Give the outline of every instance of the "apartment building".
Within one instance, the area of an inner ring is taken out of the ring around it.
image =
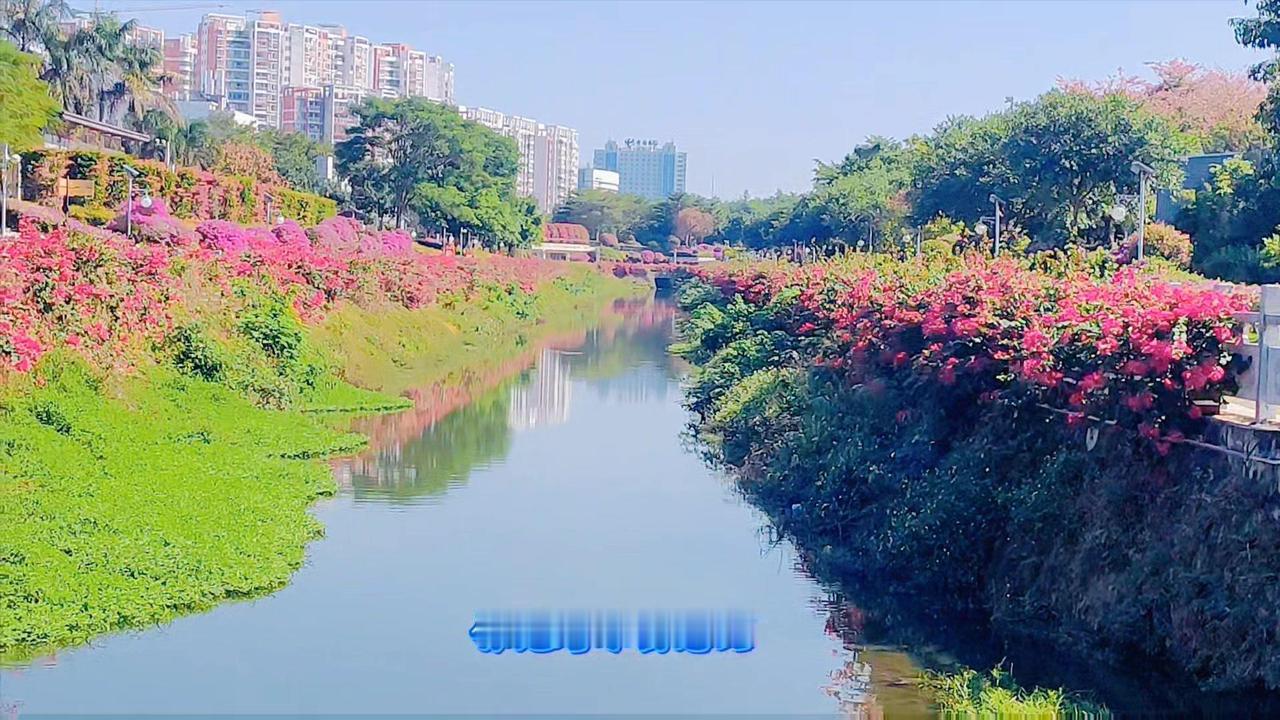
[[[262,12],[249,26],[249,40],[251,51],[251,78],[250,103],[248,113],[270,127],[280,128],[280,112],[285,79],[287,51],[285,27],[279,12]]]
[[[164,94],[172,99],[184,101],[193,99],[196,86],[196,66],[197,50],[195,36],[188,34],[184,34],[177,37],[163,39],[163,64],[165,75]]]
[[[281,117],[281,130],[301,133],[315,141],[323,141],[326,135],[326,130],[331,124],[325,90],[319,87],[286,87],[282,94]]]
[[[348,139],[348,130],[358,122],[352,108],[363,103],[368,94],[368,89],[346,85],[332,85],[324,88],[324,113],[325,125],[321,140],[332,145]]]
[[[550,213],[577,189],[579,153],[577,131],[572,128],[554,125],[540,126],[539,135],[535,145],[535,161],[534,166],[535,184],[533,197],[540,210]]]
[[[519,163],[516,184],[516,192],[521,196],[534,197],[536,184],[535,167],[536,146],[539,133],[539,123],[535,120],[481,107],[460,107],[459,112],[467,119],[478,123],[506,137],[512,138],[516,143],[519,155]]]
[[[194,90],[202,95],[231,109],[246,113],[250,105],[251,52],[247,36],[248,20],[242,16],[212,13],[204,16],[197,28],[196,39],[197,52],[195,65]]]
[[[430,100],[448,105],[455,105],[454,88],[454,66],[439,56],[427,56],[426,60],[424,96]]]
[[[350,97],[423,97],[446,104],[454,104],[454,67],[439,56],[431,56],[404,43],[374,43],[367,38],[350,34],[341,25],[312,25],[285,23],[278,12],[260,11],[249,17],[211,13],[203,17],[193,41],[195,53],[187,96],[209,98],[227,109],[251,114],[270,127],[281,127],[285,104],[316,95],[312,91],[333,86],[335,103],[342,104]],[[173,49],[175,67],[181,52],[177,45]]]

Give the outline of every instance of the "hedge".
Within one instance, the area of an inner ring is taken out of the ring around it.
[[[259,183],[248,177],[222,175],[183,166],[171,172],[163,163],[111,152],[76,150],[41,150],[24,154],[22,185],[24,199],[53,207],[59,206],[55,183],[61,178],[93,180],[95,194],[82,200],[84,207],[113,209],[123,207],[128,189],[128,178],[123,168],[126,164],[140,172],[134,186],[165,200],[174,216],[194,220],[222,219],[245,224],[269,222],[267,197],[275,199],[273,211],[304,225],[313,225],[337,213],[335,200],[279,186]]]

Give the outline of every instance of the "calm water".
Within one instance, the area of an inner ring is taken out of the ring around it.
[[[0,717],[61,713],[179,714],[266,713],[700,713],[838,716],[919,716],[925,707],[903,680],[915,672],[902,654],[841,642],[858,617],[804,574],[790,545],[769,541],[763,517],[736,497],[727,481],[708,469],[680,437],[688,418],[680,406],[679,369],[665,353],[674,316],[669,305],[618,308],[620,316],[600,328],[533,354],[531,368],[468,399],[456,391],[425,391],[415,412],[368,421],[374,447],[367,455],[334,466],[342,491],[314,509],[328,535],[309,547],[308,562],[287,588],[265,599],[228,605],[154,629],[119,635],[0,674]],[[606,654],[486,655],[477,651],[466,634],[476,611],[490,608],[670,609],[746,608],[757,617],[757,650],[748,654],[677,655]]]

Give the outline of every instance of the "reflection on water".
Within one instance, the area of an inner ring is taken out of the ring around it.
[[[679,442],[686,420],[677,386],[684,369],[666,353],[675,314],[671,304],[620,303],[597,329],[553,341],[499,367],[416,391],[414,410],[360,421],[372,444],[363,456],[334,463],[342,493],[315,509],[327,536],[309,547],[307,562],[287,588],[268,598],[229,605],[150,631],[118,635],[0,676],[0,703],[21,704],[23,712],[114,713],[487,713],[767,714],[816,717],[905,717],[897,710],[911,708],[894,674],[912,672],[903,654],[864,645],[857,612],[811,580],[790,544],[761,536],[764,519]],[[483,655],[466,635],[477,610],[496,607],[518,609],[744,609],[758,618],[756,651],[739,655]]]
[[[570,378],[571,368],[565,351],[552,348],[546,348],[541,351],[536,368],[527,380],[517,384],[509,390],[508,425],[514,430],[524,430],[542,426],[563,424],[568,421],[571,392]]]

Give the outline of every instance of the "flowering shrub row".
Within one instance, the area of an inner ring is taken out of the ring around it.
[[[135,207],[132,239],[118,232],[76,224],[77,231],[62,226],[42,233],[36,218],[24,213],[18,237],[0,241],[0,370],[28,371],[46,351],[66,346],[81,352],[100,366],[128,364],[126,351],[142,339],[160,340],[172,329],[174,312],[193,276],[233,300],[235,282],[250,282],[288,297],[304,322],[317,320],[336,302],[345,300],[363,304],[391,302],[412,309],[449,297],[465,300],[487,286],[518,286],[527,291],[565,272],[561,263],[498,256],[464,256],[421,250],[402,232],[372,231],[349,219],[333,217],[305,230],[296,223],[248,227],[221,220],[208,220],[191,229],[171,216],[164,202],[156,200],[149,208]],[[123,229],[121,217],[112,226]]]
[[[55,206],[60,202],[57,192],[57,181],[62,177],[93,181],[93,195],[85,200],[89,208],[118,208],[124,205],[128,189],[127,176],[123,168],[127,164],[142,175],[135,181],[135,192],[146,191],[153,196],[165,199],[176,217],[193,220],[220,219],[246,223],[268,221],[268,210],[310,226],[336,213],[336,203],[331,199],[292,190],[282,184],[262,183],[251,177],[218,174],[185,167],[171,171],[161,163],[108,152],[51,150],[28,153],[24,158],[23,195],[29,200]]]
[[[1104,280],[1079,270],[1045,273],[1012,259],[993,260],[972,253],[925,274],[920,264],[871,262],[859,259],[807,266],[773,265],[696,271],[725,294],[762,306],[773,304],[792,335],[812,339],[816,362],[862,384],[907,371],[985,403],[1028,391],[1045,402],[1068,411],[1069,422],[1083,422],[1087,415],[1123,421],[1161,444],[1178,440],[1202,411],[1196,400],[1215,401],[1234,388],[1234,372],[1228,345],[1238,338],[1232,313],[1252,308],[1252,298],[1172,283],[1129,267]]]

